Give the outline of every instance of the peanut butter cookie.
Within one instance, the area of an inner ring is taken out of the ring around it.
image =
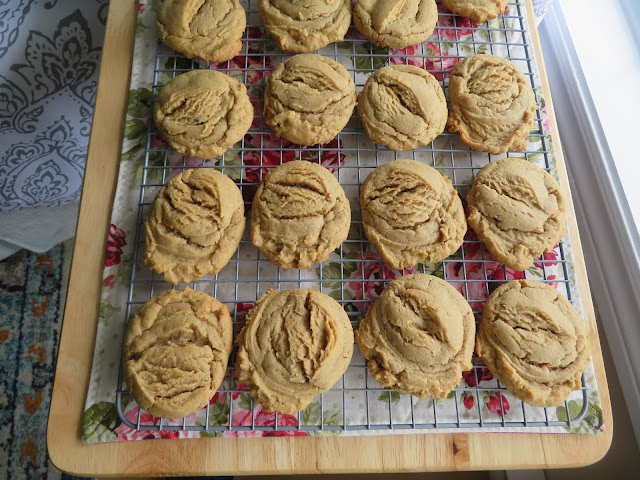
[[[354,81],[342,65],[330,58],[314,54],[305,54],[292,57],[279,65],[269,77],[265,91],[264,110],[265,121],[278,137],[283,137],[292,142],[304,145],[312,145],[329,142],[346,126],[356,104],[356,93]]]
[[[535,118],[536,107],[535,96],[527,78],[517,66],[507,59],[491,55],[473,55],[458,63],[452,71],[449,84],[450,108],[447,124],[451,132],[460,132],[461,139],[469,147],[475,150],[488,152],[496,155],[511,151],[521,151],[526,149],[526,139],[529,135]]]
[[[366,179],[361,188],[360,201],[364,231],[370,242],[377,247],[386,263],[396,269],[410,268],[423,261],[437,262],[453,254],[462,244],[467,227],[462,203],[450,180],[431,167],[413,160],[396,160],[376,168]]]
[[[182,282],[192,282],[209,273],[214,274],[222,269],[236,251],[245,228],[244,205],[240,190],[230,178],[215,170],[206,168],[192,170],[187,170],[177,175],[162,187],[151,205],[144,222],[146,235],[144,262],[152,269],[164,276],[165,281],[175,284]]]
[[[468,222],[480,239],[497,260],[508,267],[521,271],[531,266],[536,258],[546,251],[551,251],[563,236],[566,230],[566,206],[558,184],[552,176],[539,167],[525,160],[514,158],[505,158],[488,164],[479,171],[467,196],[468,212]]]
[[[166,140],[178,153],[204,159],[217,157],[241,140],[251,125],[253,118],[253,108],[246,91],[246,87],[235,79],[222,73],[210,70],[195,70],[178,76],[171,80],[159,91],[154,104],[154,121],[156,126]]]
[[[421,43],[428,39],[434,31],[438,18],[437,6],[435,0],[358,0],[354,7],[353,15],[355,28],[377,46],[386,46],[398,49]]]
[[[187,288],[181,291],[175,290],[166,291],[147,301],[130,320],[125,337],[123,354],[124,378],[128,388],[140,408],[155,416],[170,418],[178,418],[189,415],[206,406],[223,380],[232,348],[232,321],[227,307],[215,299],[201,292]]]
[[[581,389],[581,375],[589,363],[590,355],[588,335],[582,319],[569,301],[550,285],[530,280],[515,280],[502,285],[491,294],[487,300],[477,337],[476,350],[494,376],[517,398],[535,406],[548,407],[562,404],[571,391]]]
[[[447,395],[461,380],[463,371],[471,370],[475,333],[475,320],[470,306],[461,294],[444,280],[425,274],[415,274],[399,278],[389,283],[367,313],[355,334],[360,351],[368,361],[369,372],[382,385],[422,398],[444,399]]]
[[[259,13],[266,30],[276,41],[280,49],[288,52],[299,53],[310,52],[321,48],[333,42],[342,41],[351,23],[352,5],[351,0],[259,0]]]
[[[249,386],[251,393],[266,411],[275,411],[291,414],[306,408],[315,396],[330,389],[340,378],[347,369],[353,353],[354,335],[348,316],[341,306],[332,298],[313,289],[293,289],[280,292],[269,289],[256,303],[246,316],[246,324],[237,338],[238,348],[236,364],[239,381]]]
[[[462,16],[469,18],[475,22],[478,23],[493,19],[504,12],[509,0],[442,0],[442,2],[449,10]]]
[[[325,167],[305,161],[293,161],[277,167],[270,172],[259,187],[253,200],[251,224],[251,239],[255,246],[275,264],[285,268],[294,268],[303,269],[310,268],[313,262],[325,262],[329,256],[348,236],[351,216],[350,205],[342,188],[335,177]]]
[[[426,145],[443,132],[446,124],[448,111],[445,96],[437,80],[430,74],[422,69],[412,65],[391,65],[380,68],[368,78],[358,98],[358,112],[366,132],[373,143],[382,144],[395,151],[403,151],[415,149],[418,145]]]
[[[197,57],[210,62],[221,62],[229,60],[240,53],[242,46],[241,38],[246,26],[246,16],[245,11],[238,0],[164,0],[157,15],[157,29],[158,35],[163,43],[190,58]]]

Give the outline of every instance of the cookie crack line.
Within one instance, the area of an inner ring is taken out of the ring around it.
[[[331,209],[329,212],[325,213],[306,214],[292,215],[269,215],[269,218],[273,219],[282,220],[295,220],[310,219],[320,217],[326,218],[327,213],[331,213]]]
[[[413,140],[408,134],[404,134],[392,128],[392,131],[385,131],[383,135],[393,138],[396,142],[401,143],[409,142]],[[372,130],[380,131],[381,129],[372,124],[367,127]],[[382,119],[376,116],[376,120],[377,120],[387,126],[392,126],[387,123]],[[372,143],[378,143],[382,144],[382,142],[377,142],[372,140]]]
[[[381,189],[373,190],[366,198],[369,203],[380,199],[384,196],[391,194],[395,190],[399,188],[401,190],[393,194],[393,198],[403,194],[409,194],[417,192],[420,189],[427,188],[430,186],[424,182],[419,181],[421,180],[407,174],[407,178],[402,178],[395,181],[398,183],[392,183],[384,184]],[[404,182],[408,182],[409,180],[413,180],[419,182],[416,186],[410,187],[405,186]],[[430,198],[434,198],[431,188],[427,193]],[[394,200],[392,197],[388,203]]]
[[[226,127],[224,130],[223,135],[221,141],[216,143],[228,144],[230,143],[232,147],[235,142],[228,139],[230,129],[229,126],[233,123],[230,118],[233,112],[233,108],[236,104],[236,99],[235,95],[232,95],[225,116],[224,116]],[[240,137],[240,141],[245,136]],[[252,109],[252,115],[253,113],[253,106]]]
[[[153,305],[157,305],[161,307],[160,312],[168,305],[163,305],[156,301],[156,297],[155,297],[146,302],[144,306],[149,305],[149,309]],[[157,323],[153,322],[146,328],[141,328],[140,333],[135,336],[139,337],[143,335],[151,330],[153,330]],[[189,302],[183,302],[188,303],[193,313],[194,311],[194,306]],[[216,310],[211,313],[216,313],[220,310]],[[143,353],[145,352],[140,352]]]
[[[398,295],[394,295],[400,302],[402,306],[413,312],[417,317],[426,322],[436,323],[432,317],[428,315],[423,315],[418,309],[418,308]],[[441,330],[438,332],[434,332],[429,329],[421,328],[416,326],[415,328],[437,341],[438,343],[446,345],[447,343],[443,336],[443,332]],[[399,333],[403,333],[405,329],[390,322],[390,327]],[[408,343],[415,344],[409,340]],[[404,335],[400,336],[404,339]]]
[[[312,15],[305,19],[300,18],[300,14],[299,12],[297,18],[291,16],[281,9],[275,5],[274,5],[272,1],[268,1],[268,4],[284,17],[292,21],[292,23],[297,22],[306,22],[321,19],[328,19],[333,17],[343,7],[343,2],[336,2],[337,8],[334,10],[326,14],[322,14],[322,12],[312,12],[309,8],[305,9],[305,14]],[[285,28],[288,26],[284,26]]]
[[[224,2],[227,7],[225,12],[220,20],[215,26],[223,29],[224,30],[229,30],[230,26],[228,20],[228,18],[232,13],[235,9],[232,2]],[[189,26],[190,28],[194,22],[195,22],[196,18],[201,12],[205,5],[206,5],[207,1],[205,0],[201,5],[190,21]],[[208,36],[205,32],[197,31],[199,36]],[[221,2],[216,2],[216,7],[219,8]],[[220,27],[222,23],[225,24],[224,27]],[[242,33],[238,37],[238,41],[241,37]],[[220,40],[217,37],[216,40]]]
[[[180,209],[168,191],[163,192],[163,193],[161,198],[168,203],[169,203],[172,209],[183,214],[187,214],[188,212],[181,208]],[[179,192],[189,196],[189,200],[188,204],[195,205],[202,208],[206,210],[212,210],[207,207],[204,201],[195,197],[194,196],[194,192]],[[190,190],[201,191],[207,191],[183,182]],[[216,192],[215,199],[218,200],[218,192]],[[210,213],[220,213],[218,212],[207,212]],[[184,200],[180,199],[180,202],[184,202]],[[214,223],[218,223],[217,221]]]
[[[169,371],[174,372],[179,371],[182,373],[197,375],[199,374],[203,374],[209,369],[203,369],[193,370],[195,369],[182,368],[178,366],[165,366],[161,364],[145,362],[141,362],[139,357],[136,361],[132,358],[127,361],[134,363],[137,368],[133,371],[139,374],[153,373],[150,370],[152,369],[158,371],[166,372]],[[155,382],[150,382],[150,384],[160,384],[162,383],[157,381]],[[198,359],[202,359],[206,357],[198,357]]]
[[[407,93],[408,95],[413,96],[415,101],[415,94],[408,90],[400,87],[396,85],[385,85],[388,89],[392,91],[395,97],[402,106],[408,111],[415,116],[419,117],[426,121],[420,112],[416,111],[416,109],[407,104],[404,98],[403,93]]]
[[[518,198],[514,195],[508,191],[509,184],[505,185],[500,185],[501,188],[499,189],[491,185],[490,181],[483,181],[478,183],[478,186],[484,186],[500,195],[505,196],[519,203],[521,203],[530,208],[534,208],[539,211],[546,212],[534,198],[529,204],[525,199]],[[556,196],[553,191],[548,193]]]
[[[282,105],[297,113],[311,115],[318,115],[326,113],[330,109],[341,103],[344,100],[351,96],[351,92],[345,92],[344,94],[339,90],[331,90],[333,92],[343,94],[338,99],[332,100],[328,103],[320,110],[305,109],[298,103],[295,107],[290,104],[298,101],[294,99],[290,101],[285,99],[282,99],[278,93],[272,88],[271,93]],[[330,90],[321,90],[320,92],[325,92]]]
[[[194,15],[191,18],[189,22],[189,27],[191,27],[196,19],[201,13],[207,2],[206,0],[201,0],[201,3]],[[228,9],[223,18],[224,20],[228,14],[229,10]],[[220,7],[219,3],[217,6]],[[218,2],[221,3],[223,2]]]
[[[169,400],[182,395],[186,395],[191,394],[199,390],[206,388],[211,388],[204,385],[199,386],[193,388],[193,389],[182,391],[173,395],[153,395],[154,399],[163,400]],[[154,406],[155,404],[157,402],[154,402]]]
[[[331,209],[326,212],[323,216],[324,221],[318,236],[318,240],[316,245],[317,247],[324,246],[326,249],[329,244],[329,240],[325,239],[324,241],[323,238],[325,237],[327,228],[328,228],[328,224],[327,219],[330,214],[334,213],[338,206],[336,202]],[[331,250],[332,251],[340,247],[341,243]]]
[[[206,249],[210,249],[218,246],[220,242],[217,242],[213,245],[202,245],[192,241],[190,237],[187,236],[178,230],[165,224],[161,222],[157,222],[154,218],[153,222],[156,228],[164,232],[165,234],[170,233],[184,240],[186,244],[190,247],[196,248],[202,250]],[[174,250],[172,253],[174,257],[181,258],[185,258],[177,254]]]
[[[290,372],[290,370],[284,362],[282,358],[276,354],[279,350],[276,343],[278,339],[275,335],[272,335],[270,339],[270,345],[272,357],[267,358],[265,355],[265,357],[260,365],[262,371],[266,377],[271,378],[273,376],[269,374],[274,372],[274,370],[268,362],[275,360],[284,371]],[[290,348],[290,342],[287,337],[287,343]],[[277,387],[279,385],[276,383]]]
[[[274,4],[273,0],[268,0],[266,1],[260,1],[261,5],[266,4],[265,10],[270,7],[277,12],[287,23],[279,25],[271,25],[274,21],[270,21],[270,27],[290,29],[295,27],[291,24],[312,22],[318,20],[335,20],[335,16],[340,14],[341,10],[345,9],[345,5],[343,1],[334,1],[335,8],[332,10],[325,13],[321,12],[313,11],[313,7],[301,7],[303,12],[299,11],[295,12],[296,16],[292,16],[279,6]],[[314,29],[313,33],[318,33],[323,34],[325,33]],[[331,0],[325,0],[321,3],[329,4]],[[264,12],[270,15],[272,15],[272,12]],[[305,13],[306,18],[303,17],[302,13]],[[295,2],[287,2],[291,4]],[[280,21],[282,24],[282,19]]]
[[[183,336],[185,332],[178,332],[167,337],[163,336],[158,338],[158,342],[163,346],[170,346],[178,348],[186,347],[188,345],[195,345],[209,351],[213,356],[216,353],[222,353],[209,342],[205,343],[202,342],[207,340],[206,337],[198,337],[195,342],[190,342],[187,344],[182,344],[172,340],[175,338],[179,338]],[[146,352],[146,350],[141,351],[136,351],[129,356],[127,360],[138,362]],[[166,367],[154,364],[156,367],[170,369],[177,368],[179,367]],[[146,329],[141,332],[142,334],[151,329]],[[202,355],[198,358],[201,358],[207,354],[203,352],[205,355]],[[191,330],[191,333],[196,333],[195,330]]]
[[[280,186],[285,187],[298,188],[316,193],[322,196],[326,196],[327,194],[326,190],[322,190],[315,188],[309,183],[294,182],[287,179],[277,179],[266,186],[270,191],[276,194],[278,193],[274,191],[272,186]],[[313,178],[313,180],[317,180],[321,182],[321,179]]]

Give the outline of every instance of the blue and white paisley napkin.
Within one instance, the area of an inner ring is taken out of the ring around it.
[[[0,259],[21,248],[44,252],[57,243],[74,235],[88,143],[93,115],[102,46],[109,0],[0,0]]]

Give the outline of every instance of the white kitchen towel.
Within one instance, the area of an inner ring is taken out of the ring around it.
[[[533,0],[533,5],[534,11],[536,18],[536,23],[539,25],[543,18],[546,13],[552,4],[553,0]]]

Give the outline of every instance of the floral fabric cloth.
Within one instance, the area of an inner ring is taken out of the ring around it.
[[[390,280],[412,272],[431,273],[447,280],[466,297],[479,321],[487,295],[503,281],[526,277],[546,282],[563,291],[580,309],[569,238],[523,273],[510,270],[495,262],[470,230],[461,249],[445,261],[398,271],[384,265],[378,252],[367,242],[359,221],[358,187],[374,166],[396,158],[412,157],[431,165],[449,177],[464,198],[476,171],[495,156],[469,151],[456,136],[445,132],[429,147],[399,155],[369,143],[356,114],[340,135],[327,145],[301,148],[275,136],[263,122],[261,114],[265,81],[271,70],[286,57],[266,35],[257,15],[257,1],[243,1],[249,17],[242,54],[226,63],[209,65],[187,60],[158,43],[154,30],[156,2],[140,4],[123,152],[108,241],[95,352],[83,423],[83,439],[87,443],[162,438],[334,435],[359,435],[455,431],[546,432],[567,433],[596,433],[603,429],[597,386],[591,366],[584,375],[585,390],[572,393],[566,405],[545,410],[528,406],[507,393],[478,358],[472,371],[465,373],[460,384],[446,400],[418,399],[382,388],[368,373],[365,360],[357,350],[343,380],[296,415],[267,413],[251,399],[247,387],[236,381],[233,353],[227,376],[207,408],[180,420],[158,419],[140,410],[119,380],[120,348],[127,319],[144,302],[157,293],[172,287],[142,264],[143,237],[138,224],[161,185],[186,167],[218,168],[237,182],[248,208],[259,182],[273,166],[296,159],[318,162],[336,174],[351,202],[353,221],[349,239],[324,263],[305,271],[280,270],[255,251],[247,231],[236,255],[215,278],[208,276],[190,285],[212,295],[229,306],[237,335],[252,304],[268,288],[317,288],[340,302],[355,325]],[[540,104],[540,116],[528,140],[527,152],[514,154],[555,172],[553,145],[536,67],[526,28],[526,12],[520,1],[509,4],[504,16],[482,26],[453,15],[440,5],[438,28],[426,43],[399,50],[377,48],[351,29],[344,41],[319,51],[340,61],[352,73],[359,90],[372,71],[386,64],[413,64],[431,71],[446,88],[451,69],[462,57],[475,53],[491,53],[511,57],[531,78]],[[177,154],[168,147],[149,119],[155,89],[177,74],[193,68],[216,68],[245,82],[257,116],[246,137],[221,158],[205,161]]]

